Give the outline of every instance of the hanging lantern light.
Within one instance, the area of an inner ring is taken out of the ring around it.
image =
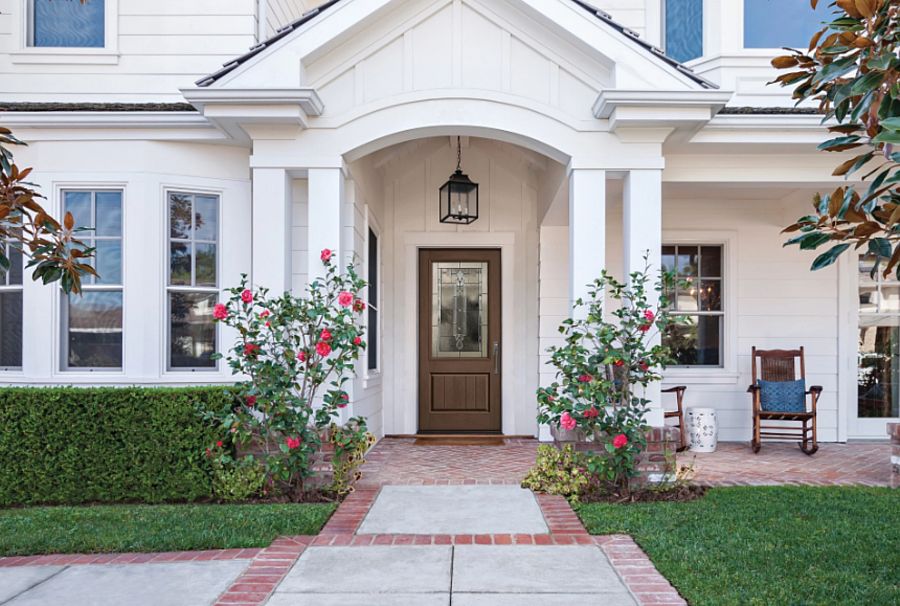
[[[478,184],[474,182],[465,174],[461,170],[461,152],[460,137],[457,137],[457,165],[456,170],[442,186],[439,191],[440,205],[440,223],[470,224],[477,220],[479,215],[479,203]]]

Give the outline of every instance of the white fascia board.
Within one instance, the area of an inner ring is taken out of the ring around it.
[[[266,89],[233,89],[192,87],[180,89],[184,98],[202,112],[206,113],[206,109],[212,107],[255,107],[260,112],[264,112],[266,107],[276,108],[294,105],[301,109],[306,116],[320,116],[324,110],[324,104],[314,88]]]
[[[821,115],[809,114],[727,114],[716,116],[690,139],[690,143],[703,144],[755,143],[776,144],[811,144],[816,145],[829,137],[827,128],[838,123],[833,119],[823,123]]]
[[[626,90],[615,89],[601,91],[592,108],[594,116],[599,119],[609,118],[615,110],[623,107],[638,108],[653,108],[669,110],[678,110],[703,108],[710,110],[712,115],[721,110],[731,98],[733,93],[729,91],[711,90],[677,91],[645,90]]]
[[[206,118],[195,112],[143,112],[67,111],[57,112],[0,112],[0,120],[5,126],[19,128],[138,128],[147,129],[196,128],[214,130]]]

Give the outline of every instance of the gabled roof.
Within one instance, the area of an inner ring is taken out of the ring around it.
[[[255,45],[246,53],[225,64],[217,71],[195,82],[198,87],[207,87],[263,51],[268,47],[285,37],[301,26],[312,20],[342,0],[328,0],[321,5],[305,13],[298,19],[282,27],[271,37]],[[570,0],[589,12],[626,38],[644,49],[657,59],[666,63],[705,88],[710,89],[718,89],[717,85],[694,73],[692,69],[666,55],[664,51],[641,39],[638,33],[618,23],[607,13],[589,3],[582,0]]]

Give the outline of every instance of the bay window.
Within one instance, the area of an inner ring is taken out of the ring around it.
[[[823,28],[823,22],[830,22],[832,9],[829,1],[821,0],[814,11],[811,7],[809,0],[743,0],[744,10],[744,48],[779,49],[783,47],[806,49],[813,34]]]
[[[122,369],[123,355],[123,273],[122,253],[123,247],[122,190],[63,190],[63,213],[72,213],[76,226],[91,226],[89,230],[77,233],[76,237],[95,250],[91,263],[98,276],[84,275],[82,281],[82,293],[64,296],[62,300],[62,366],[64,370]]]
[[[0,368],[5,370],[20,369],[22,365],[23,335],[23,256],[21,250],[14,245],[7,243],[5,247],[5,254],[10,263],[10,267],[0,278]]]
[[[215,369],[216,363],[211,357],[217,348],[217,332],[212,313],[218,298],[218,225],[219,199],[217,195],[179,192],[169,192],[167,197],[168,215],[168,252],[167,308],[169,324],[167,365],[170,370]]]
[[[675,272],[675,283],[672,290],[666,293],[670,303],[670,312],[681,320],[670,325],[663,336],[663,343],[669,347],[675,359],[674,366],[691,367],[723,367],[724,312],[723,299],[723,246],[711,244],[667,244],[662,247],[662,270]]]

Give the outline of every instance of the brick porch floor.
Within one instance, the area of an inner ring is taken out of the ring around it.
[[[803,454],[795,444],[765,443],[760,453],[754,456],[747,443],[720,442],[717,452],[708,454],[686,452],[679,455],[679,463],[694,463],[696,482],[713,485],[810,484],[846,484],[889,485],[891,473],[889,443],[863,444],[821,444],[818,452],[811,457]],[[504,446],[467,446],[415,445],[411,438],[385,438],[367,456],[367,462],[362,469],[361,487],[374,487],[391,484],[518,484],[533,464],[538,444],[537,440],[517,439],[506,440]]]

